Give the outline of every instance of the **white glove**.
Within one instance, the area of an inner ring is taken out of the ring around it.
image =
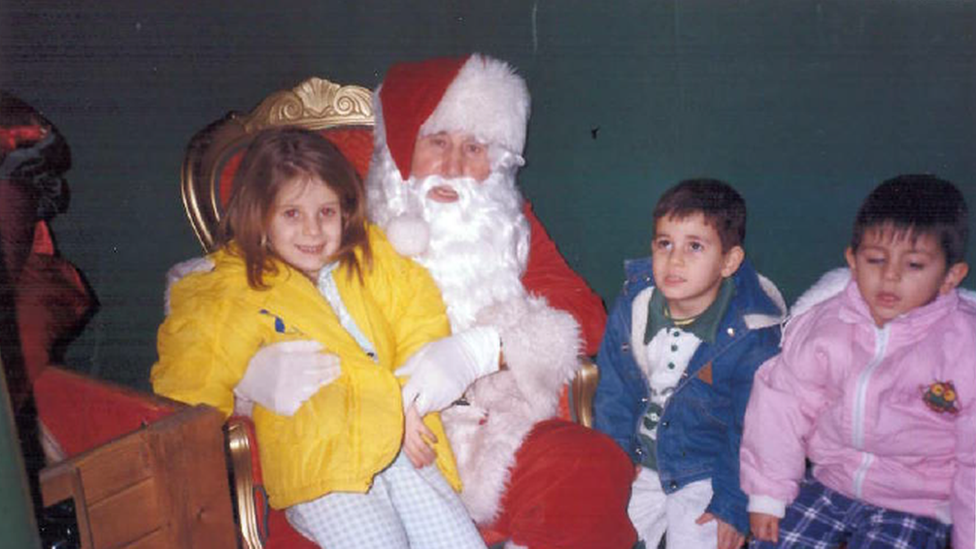
[[[251,358],[244,376],[235,388],[234,393],[240,398],[250,400],[280,415],[292,416],[301,405],[321,388],[339,377],[341,371],[339,358],[335,355],[321,353],[323,347],[318,341],[300,340],[276,343],[262,348]]]
[[[422,416],[430,412],[443,410],[462,396],[469,385],[479,378],[498,370],[501,350],[500,336],[494,327],[480,326],[427,344],[394,373],[398,376],[411,376],[403,388],[403,405],[406,410],[413,402]]]
[[[176,264],[169,269],[166,274],[166,285],[164,295],[164,313],[167,317],[170,312],[170,299],[171,287],[178,281],[187,275],[195,272],[210,271],[214,268],[214,263],[206,257],[197,257]]]

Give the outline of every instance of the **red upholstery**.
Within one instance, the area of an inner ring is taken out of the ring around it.
[[[34,382],[34,395],[39,419],[68,458],[112,440],[177,411],[184,406],[180,403],[99,380],[55,366],[48,366]]]

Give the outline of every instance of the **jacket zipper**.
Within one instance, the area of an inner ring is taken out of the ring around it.
[[[875,354],[867,366],[858,377],[854,398],[853,409],[853,422],[852,443],[855,449],[862,450],[864,439],[864,419],[867,395],[867,388],[872,374],[880,365],[885,353],[889,336],[889,328],[886,326],[880,329],[875,328],[876,342],[876,349]],[[854,490],[856,497],[860,498],[863,482],[869,467],[873,460],[873,456],[864,451],[861,463],[854,474]]]
[[[866,452],[862,452],[862,459],[860,464],[854,475],[854,489],[856,498],[861,499],[862,497],[862,492],[863,482],[868,469],[874,460],[874,456],[871,454]]]

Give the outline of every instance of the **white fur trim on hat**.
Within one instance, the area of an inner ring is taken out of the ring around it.
[[[437,107],[420,128],[419,136],[445,131],[469,133],[487,143],[500,145],[517,154],[521,154],[524,148],[527,124],[530,111],[530,97],[524,80],[505,62],[479,54],[473,54],[465,63],[455,79],[449,86]]]

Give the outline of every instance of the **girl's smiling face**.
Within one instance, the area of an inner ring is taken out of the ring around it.
[[[283,186],[275,198],[267,233],[268,244],[273,252],[285,262],[314,279],[318,276],[319,270],[329,262],[340,247],[343,227],[341,208],[338,195],[322,181],[316,178],[301,177],[294,180]]]

